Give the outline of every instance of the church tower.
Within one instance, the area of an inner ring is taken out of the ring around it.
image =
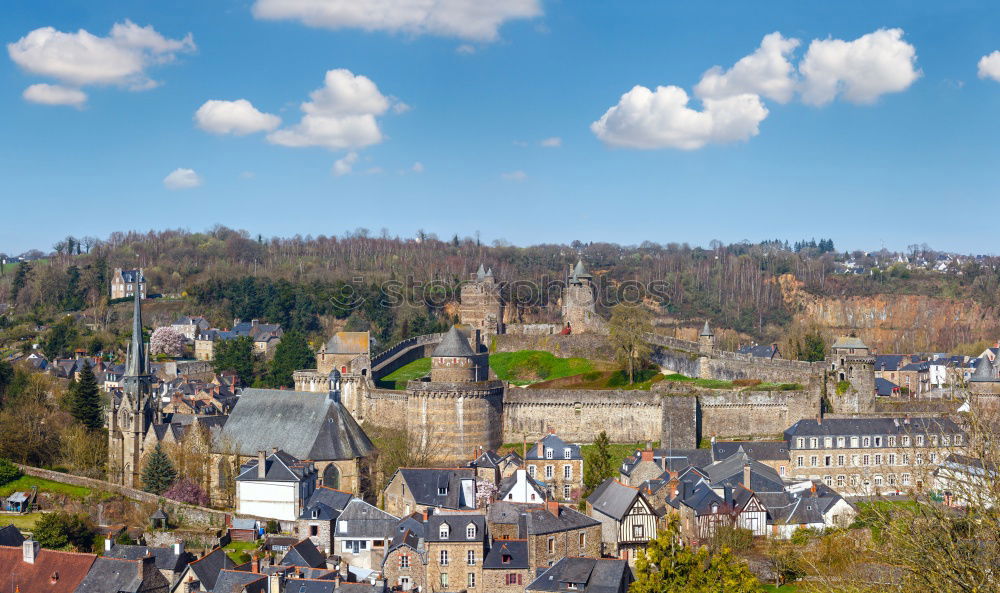
[[[160,421],[158,403],[152,394],[153,377],[149,372],[149,363],[143,341],[140,296],[136,290],[134,301],[133,327],[131,340],[127,354],[126,368],[122,380],[122,394],[120,400],[114,397],[108,418],[109,440],[109,481],[129,487],[138,487],[143,443],[146,433],[151,425]]]

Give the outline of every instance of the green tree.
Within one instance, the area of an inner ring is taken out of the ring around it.
[[[292,331],[283,335],[281,340],[275,350],[274,356],[270,363],[269,380],[270,385],[275,387],[282,386],[294,386],[293,371],[301,369],[314,368],[316,363],[315,356],[304,336],[300,332]]]
[[[103,427],[103,416],[99,389],[97,381],[90,364],[86,362],[75,384],[70,386],[70,411],[74,418],[91,430],[97,430]]]
[[[629,589],[629,593],[761,593],[763,589],[760,582],[750,571],[745,563],[732,555],[727,547],[712,551],[707,545],[696,548],[683,544],[680,535],[679,519],[671,517],[665,530],[661,531],[655,539],[650,541],[646,549],[639,552],[634,573],[636,579]]]
[[[69,352],[77,336],[77,331],[72,317],[68,316],[52,326],[46,334],[41,343],[42,350],[49,359],[66,356]]]
[[[584,480],[585,490],[587,494],[591,492],[605,480],[616,475],[616,465],[610,452],[609,441],[606,431],[601,431],[593,443],[594,449],[588,453],[584,470]]]
[[[650,347],[644,336],[653,331],[651,314],[643,305],[627,304],[618,304],[613,309],[609,325],[610,341],[616,352],[616,356],[627,368],[629,384],[634,383],[635,370],[642,367],[649,355]]]
[[[14,277],[12,284],[11,295],[12,301],[16,302],[19,294],[26,286],[33,267],[26,261],[20,263]]]
[[[6,361],[0,361],[0,406],[6,397],[7,391],[14,378],[14,370],[13,365]]]
[[[799,358],[806,361],[815,362],[824,360],[826,355],[826,345],[822,336],[818,331],[814,330],[804,336]]]
[[[50,549],[62,549],[71,544],[79,552],[89,552],[92,545],[95,530],[86,515],[76,515],[60,511],[56,512],[43,514],[36,523],[33,530],[33,536],[42,547]]]
[[[83,293],[81,289],[81,276],[78,266],[72,265],[67,268],[66,274],[67,278],[65,291],[61,300],[61,305],[64,310],[75,311],[82,309],[84,306],[84,300]]]
[[[177,477],[177,473],[172,462],[158,443],[146,463],[141,476],[142,488],[146,491],[155,494],[161,494],[173,484]]]
[[[9,460],[0,458],[0,486],[2,486],[19,479],[22,475],[20,468]]]
[[[215,372],[234,371],[245,385],[251,385],[253,381],[254,359],[253,340],[247,336],[242,336],[233,339],[217,341],[214,345],[214,360],[213,364]]]

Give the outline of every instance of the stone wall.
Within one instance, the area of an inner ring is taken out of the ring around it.
[[[708,379],[730,380],[743,379],[757,379],[765,382],[784,383],[806,383],[822,373],[825,364],[781,359],[767,359],[723,351],[714,351],[711,357],[702,357],[699,362],[699,372],[697,376]]]
[[[820,413],[820,397],[816,388],[797,391],[706,391],[698,394],[701,431],[702,438],[718,437],[725,438],[759,438],[779,435],[797,421],[803,418],[812,418]]]
[[[409,436],[412,446],[433,454],[434,461],[441,464],[461,465],[475,457],[475,448],[481,446],[495,450],[502,445],[501,421],[504,405],[504,386],[499,380],[468,383],[447,383],[410,381],[407,387],[406,412]]]
[[[505,334],[538,336],[543,335],[550,335],[557,334],[562,331],[562,327],[558,324],[542,323],[536,323],[532,324],[505,324]]]
[[[598,334],[548,335],[522,335],[507,334],[493,337],[490,344],[490,352],[515,352],[527,350],[547,351],[558,357],[578,357],[599,360],[614,360],[614,353],[607,337]]]
[[[698,377],[700,370],[699,357],[692,353],[657,345],[651,353],[650,357],[652,362],[660,367],[666,372],[680,374],[691,377]]]

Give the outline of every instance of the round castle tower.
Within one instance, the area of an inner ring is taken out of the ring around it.
[[[461,464],[473,458],[476,447],[494,449],[502,445],[503,382],[489,379],[488,355],[476,338],[470,346],[470,338],[456,327],[452,327],[433,352],[430,377],[430,381],[410,381],[407,385],[407,414],[411,443],[421,451],[428,452],[437,463]]]

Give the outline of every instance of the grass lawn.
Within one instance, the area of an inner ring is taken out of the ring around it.
[[[731,389],[734,387],[731,381],[695,378],[689,377],[677,373],[665,375],[663,380],[674,382],[682,382],[689,383],[695,386],[714,389]]]
[[[63,494],[76,498],[85,498],[92,492],[89,488],[71,485],[31,476],[24,475],[19,479],[0,487],[0,497],[6,497],[17,491],[30,491],[32,486],[37,486],[40,492],[47,492]]]
[[[32,513],[24,515],[0,515],[0,527],[12,524],[19,529],[23,531],[32,531],[36,522],[42,515],[42,513]]]
[[[526,385],[540,381],[545,381],[597,371],[607,370],[608,363],[604,363],[582,358],[559,358],[548,352],[527,350],[516,352],[491,354],[488,362],[499,378],[517,385]]]
[[[250,560],[250,555],[249,553],[257,548],[259,544],[256,542],[249,542],[235,541],[230,543],[223,548],[230,559],[237,564],[242,564]]]
[[[392,373],[382,378],[381,381],[394,384],[392,389],[402,390],[406,388],[407,381],[419,379],[430,372],[431,360],[429,357],[415,360],[401,367]]]
[[[627,373],[623,370],[603,371],[595,371],[532,384],[528,387],[535,388],[607,390],[615,389],[630,390],[649,390],[656,383],[664,379],[664,375],[656,370],[646,369],[636,373],[635,382],[631,384],[628,383]]]

